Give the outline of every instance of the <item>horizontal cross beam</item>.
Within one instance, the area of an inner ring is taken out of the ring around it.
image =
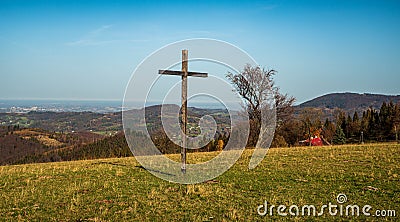
[[[181,71],[167,70],[159,70],[159,74],[170,75],[174,75],[183,76],[184,74],[185,73]],[[187,72],[188,77],[189,76],[200,77],[207,77],[208,75],[208,73],[194,72]]]

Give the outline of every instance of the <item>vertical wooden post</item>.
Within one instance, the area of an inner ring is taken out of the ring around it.
[[[182,74],[183,72],[182,79],[182,102],[182,108],[181,106],[182,112],[182,121],[183,127],[182,132],[183,130],[182,141],[181,160],[182,162],[181,171],[186,174],[186,152],[187,142],[186,138],[187,132],[187,86],[188,66],[188,50],[182,50]]]
[[[181,129],[182,139],[181,162],[182,162],[181,171],[186,174],[186,152],[187,142],[186,138],[187,132],[187,91],[188,85],[187,81],[188,76],[201,77],[207,77],[209,73],[195,72],[189,72],[188,69],[188,50],[182,50],[182,71],[166,70],[159,70],[159,74],[170,75],[180,75],[182,79],[182,88],[181,105],[182,103],[181,109],[182,131]]]

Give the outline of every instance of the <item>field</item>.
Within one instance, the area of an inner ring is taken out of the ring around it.
[[[334,221],[364,220],[371,221],[380,220],[397,221],[400,215],[400,144],[367,145],[300,148],[270,149],[262,164],[252,170],[247,169],[252,150],[246,150],[239,161],[228,171],[213,181],[194,185],[185,185],[170,183],[157,178],[139,166],[134,158],[104,159],[97,160],[9,166],[0,166],[0,220],[51,221],[118,221],[122,220],[151,221],[268,221],[272,219],[284,221],[290,219],[297,221],[303,220]],[[288,207],[294,204],[300,207],[307,204],[316,206],[318,211],[323,204],[338,204],[336,198],[338,194],[345,194],[348,200],[341,205],[371,205],[370,213],[374,215],[376,210],[395,210],[396,216],[388,217],[344,216],[331,216],[326,209],[322,216],[278,216],[275,208],[272,216],[268,214],[264,216],[257,215],[257,207],[267,201],[271,205],[284,205]],[[202,161],[217,153],[190,153],[188,161]]]

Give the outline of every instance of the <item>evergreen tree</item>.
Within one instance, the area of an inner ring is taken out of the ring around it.
[[[358,138],[360,135],[361,126],[361,122],[358,115],[357,111],[355,111],[353,117],[352,128],[353,132],[352,132],[355,137]]]
[[[399,141],[399,134],[398,136],[400,129],[400,104],[399,106],[398,104],[394,106],[393,109],[392,117],[393,129],[395,136],[395,140],[398,141]]]
[[[337,145],[345,144],[346,140],[345,135],[341,127],[337,125],[335,134],[333,138],[333,143]]]
[[[363,114],[361,121],[361,131],[364,135],[364,138],[367,131],[368,131],[369,125],[368,126],[367,112],[364,111]]]
[[[358,114],[356,110],[353,115],[353,122],[358,122],[359,120]]]
[[[350,114],[348,114],[346,122],[346,129],[345,127],[346,133],[346,138],[351,138],[351,137],[353,133],[352,130],[353,132],[352,125],[353,125],[352,122],[353,122],[351,116],[350,118]]]
[[[347,126],[346,121],[346,116],[345,112],[342,109],[338,109],[334,111],[336,112],[335,116],[335,123],[338,128],[340,126],[342,130],[346,130]]]
[[[384,102],[381,107],[379,114],[380,124],[379,136],[382,140],[385,136],[385,139],[389,139],[392,128],[392,125],[390,117],[391,109],[390,111],[390,106],[389,106]]]

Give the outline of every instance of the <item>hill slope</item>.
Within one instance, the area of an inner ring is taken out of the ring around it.
[[[78,148],[89,146],[91,144],[97,144],[109,138],[102,135],[89,132],[61,133],[50,132],[42,129],[32,128],[25,128],[21,129],[16,126],[7,126],[9,127],[0,126],[0,165],[15,164],[38,162],[47,162],[52,161],[71,160],[65,157],[70,156],[67,150],[73,150],[75,159],[82,159]],[[58,153],[58,152],[65,155],[53,155]],[[100,154],[99,157],[103,157]]]
[[[3,221],[172,221],[285,221],[290,220],[345,221],[353,220],[368,221],[378,220],[373,215],[376,209],[400,211],[399,185],[400,165],[400,145],[395,144],[389,145],[375,145],[308,148],[274,149],[269,150],[265,160],[253,170],[247,169],[252,150],[247,150],[233,167],[213,181],[189,186],[164,181],[155,177],[139,166],[135,158],[125,158],[24,165],[0,167],[0,214]],[[257,207],[267,201],[269,205],[287,204],[286,214],[291,203],[300,206],[311,204],[317,206],[319,214],[322,204],[337,204],[336,197],[341,193],[347,195],[348,201],[343,206],[356,204],[360,205],[360,216],[331,216],[326,208],[322,216],[278,216],[275,206],[273,216],[267,215],[263,216],[257,215]],[[192,153],[188,155],[188,162],[203,162],[219,153]],[[372,205],[371,217],[362,216],[361,208],[366,204]],[[380,220],[395,221],[400,216],[395,217],[379,217]],[[178,154],[169,156],[174,159],[180,158]]]
[[[299,108],[312,107],[316,108],[331,109],[339,108],[344,110],[348,112],[352,112],[356,111],[361,112],[371,107],[375,109],[379,109],[383,102],[388,102],[392,101],[394,103],[400,103],[400,95],[394,96],[390,95],[372,94],[364,93],[366,94],[350,93],[332,93],[330,94],[324,95],[303,103],[297,106]]]

